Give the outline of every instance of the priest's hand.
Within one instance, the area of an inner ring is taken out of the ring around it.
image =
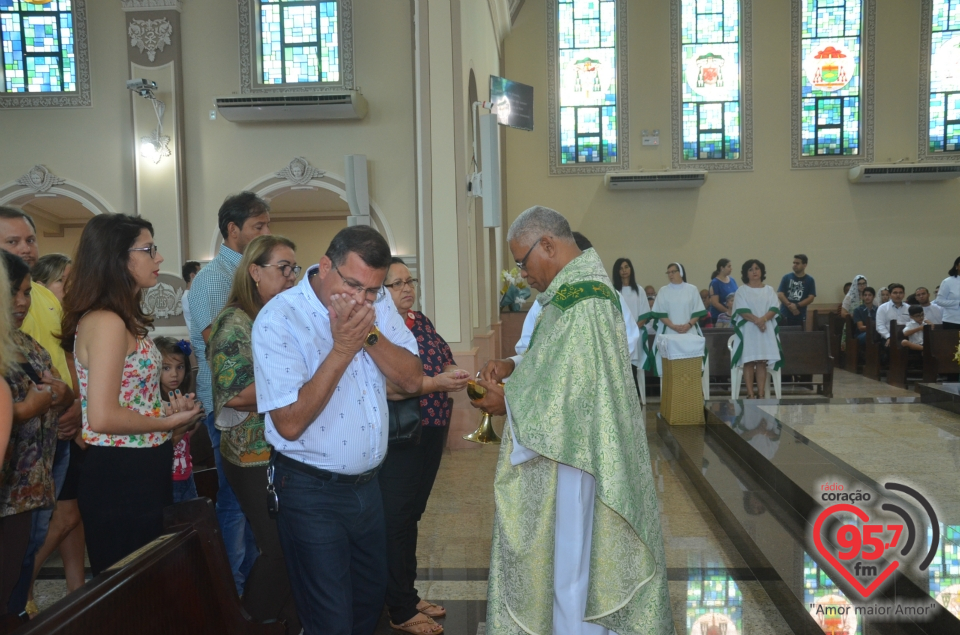
[[[506,415],[506,410],[503,386],[499,382],[493,381],[489,381],[481,379],[476,383],[486,389],[486,394],[481,400],[474,400],[470,402],[473,407],[480,409],[492,415]]]
[[[515,369],[515,365],[513,359],[498,359],[488,361],[480,371],[479,378],[487,382],[500,383],[506,378],[510,376]]]

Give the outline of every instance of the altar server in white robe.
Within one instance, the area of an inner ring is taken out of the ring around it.
[[[657,336],[666,334],[675,335],[684,335],[692,337],[703,337],[698,323],[700,318],[706,315],[707,311],[697,288],[693,285],[686,282],[685,270],[681,264],[674,262],[667,266],[668,284],[659,290],[649,316],[653,323]],[[651,343],[644,369],[648,372],[655,372],[658,376],[662,374],[662,360],[655,341]],[[641,327],[646,324],[643,320]]]
[[[735,343],[731,359],[731,366],[742,366],[746,385],[748,398],[765,398],[767,368],[779,369],[782,364],[779,331],[776,319],[779,314],[779,301],[772,287],[763,284],[766,274],[764,263],[752,258],[744,263],[741,270],[741,277],[744,284],[736,291],[732,321],[735,333]],[[753,384],[756,379],[756,394]]]

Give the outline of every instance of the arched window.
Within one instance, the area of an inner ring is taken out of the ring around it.
[[[245,93],[260,91],[294,92],[310,90],[353,88],[352,13],[352,0],[240,0],[241,91]]]
[[[960,0],[924,0],[922,9],[921,82],[920,112],[921,116],[919,158],[956,160],[960,149],[960,60]]]
[[[793,0],[793,44],[794,68],[792,121],[793,125],[793,167],[845,167],[873,160],[873,45],[875,37],[875,0]]]
[[[752,121],[751,0],[673,0],[671,11],[673,68],[673,163],[675,168],[685,167],[718,170],[752,170]]]
[[[2,41],[3,61],[0,71],[3,80],[0,86],[0,102],[6,107],[89,106],[90,102],[89,75],[84,0],[50,0],[44,4],[36,4],[21,0],[0,0],[0,41]]]
[[[602,172],[621,169],[628,166],[626,101],[626,0],[547,0],[548,45],[549,149],[551,174],[577,174]]]

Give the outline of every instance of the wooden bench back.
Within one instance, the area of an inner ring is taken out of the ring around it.
[[[960,330],[946,330],[941,327],[934,329],[929,325],[925,325],[924,330],[923,371],[923,378],[925,382],[930,383],[936,382],[939,374],[960,372],[960,365],[954,359],[960,339]]]
[[[252,622],[240,605],[212,503],[207,499],[195,499],[165,508],[165,525],[167,534],[103,572],[80,589],[68,595],[17,631],[18,635],[75,635],[95,633],[99,635],[165,635],[171,633],[188,633],[256,635],[283,635],[285,629],[281,623],[260,624]]]

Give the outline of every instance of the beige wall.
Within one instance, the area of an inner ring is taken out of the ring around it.
[[[689,282],[704,288],[718,258],[730,258],[737,268],[747,258],[760,258],[767,266],[769,284],[788,271],[793,253],[804,252],[810,257],[809,272],[817,279],[820,300],[839,301],[843,282],[862,272],[877,287],[899,280],[909,288],[938,285],[958,255],[960,182],[869,185],[850,185],[845,169],[794,170],[790,168],[790,2],[753,1],[754,171],[711,175],[700,190],[608,192],[601,176],[548,176],[545,0],[526,0],[515,27],[505,42],[505,76],[535,87],[535,131],[507,131],[509,220],[536,203],[554,207],[590,238],[609,269],[617,257],[631,257],[637,269],[639,284],[666,285],[665,272],[668,262],[679,260],[687,267]],[[628,8],[630,169],[658,170],[671,167],[670,6],[666,0],[632,0]],[[919,36],[920,2],[877,2],[875,162],[917,159]],[[661,129],[661,148],[647,149],[640,145],[641,129]]]
[[[82,230],[81,228],[63,228],[63,236],[45,236],[45,232],[50,233],[60,233],[60,227],[40,217],[33,217],[37,226],[38,248],[41,255],[56,253],[61,253],[74,258],[76,254],[76,249]]]
[[[308,220],[306,221],[272,221],[271,226],[271,233],[284,236],[292,240],[297,246],[296,254],[298,263],[304,270],[308,267],[319,262],[336,233],[348,225],[346,220]]]

